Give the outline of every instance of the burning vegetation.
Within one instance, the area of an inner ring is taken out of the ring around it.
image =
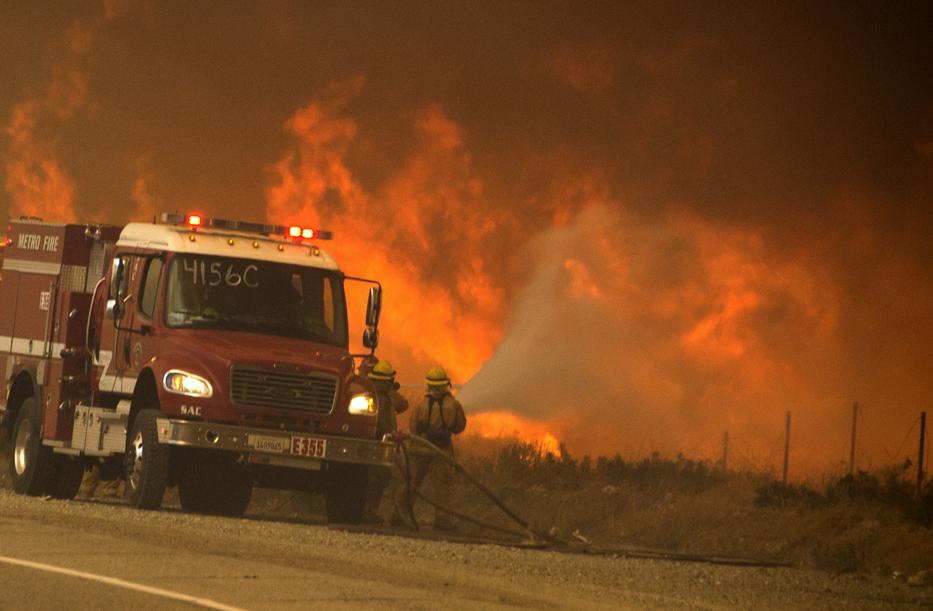
[[[3,56],[22,58],[0,85],[4,179],[0,210],[52,220],[149,218],[164,207],[334,230],[333,253],[343,268],[380,280],[386,289],[380,353],[394,361],[403,382],[417,382],[430,365],[441,362],[460,385],[472,432],[491,438],[510,434],[545,451],[641,458],[654,451],[715,460],[728,430],[733,460],[749,468],[772,469],[779,463],[784,412],[795,413],[792,476],[837,470],[848,456],[848,407],[856,399],[864,407],[856,462],[865,469],[898,460],[896,445],[931,395],[933,292],[931,112],[923,17],[911,9],[879,19],[881,7],[801,9],[777,6],[727,15],[693,14],[680,6],[563,8],[488,5],[483,10],[414,8],[406,15],[374,4],[365,10],[284,2],[223,14],[207,4],[180,15],[146,2],[108,2],[44,19],[23,7],[4,7]]]

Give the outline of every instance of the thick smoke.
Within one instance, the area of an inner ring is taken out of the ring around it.
[[[511,311],[505,336],[490,359],[458,394],[479,427],[508,434],[500,424],[503,412],[516,412],[525,418],[509,424],[517,430],[544,425],[574,453],[615,453],[642,456],[654,450],[716,459],[720,454],[723,433],[729,430],[733,465],[760,468],[775,467],[781,455],[785,411],[793,411],[793,460],[798,473],[837,467],[846,454],[850,398],[861,396],[874,414],[860,455],[864,461],[884,459],[877,442],[903,435],[911,420],[883,416],[885,408],[912,395],[912,387],[880,388],[865,385],[851,365],[853,344],[843,339],[850,326],[834,261],[816,258],[804,248],[776,250],[768,246],[768,238],[754,229],[707,221],[685,212],[647,220],[616,205],[591,205],[569,224],[538,235],[522,253],[536,269]],[[885,271],[862,268],[863,275],[880,280]],[[904,278],[886,278],[885,286],[898,289]]]
[[[573,453],[665,451],[715,457],[723,431],[730,430],[733,460],[766,467],[780,458],[784,411],[794,411],[793,460],[825,469],[846,457],[850,401],[862,403],[859,467],[892,462],[919,410],[931,407],[933,357],[933,76],[928,65],[930,6],[790,3],[689,7],[681,3],[407,3],[252,3],[230,10],[211,2],[175,6],[141,0],[108,0],[37,9],[31,3],[0,3],[0,160],[3,172],[0,211],[63,220],[122,222],[169,210],[326,227],[337,236],[327,247],[350,274],[379,278],[387,290],[380,353],[394,361],[405,383],[415,383],[436,362],[448,367],[471,409],[471,429],[488,435],[511,431],[552,445],[562,439]],[[350,306],[357,337],[363,293],[354,293]]]

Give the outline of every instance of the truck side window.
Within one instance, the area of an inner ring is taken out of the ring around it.
[[[335,331],[334,308],[334,294],[332,286],[332,279],[329,277],[324,277],[324,290],[323,301],[324,313],[323,311],[324,322],[330,331]]]
[[[147,261],[146,269],[144,275],[144,279],[140,289],[141,293],[139,303],[140,311],[147,317],[152,318],[158,293],[159,285],[163,264],[161,259],[153,257]]]

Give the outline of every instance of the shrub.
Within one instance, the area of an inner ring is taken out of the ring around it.
[[[856,501],[879,502],[900,506],[904,506],[913,502],[913,492],[911,484],[906,480],[906,474],[912,463],[908,460],[902,464],[885,468],[876,474],[860,471],[853,475],[846,475],[831,483],[827,487],[826,494],[828,499],[833,502],[846,501]]]
[[[774,481],[757,489],[754,504],[759,507],[777,507],[800,506],[811,508],[817,508],[823,506],[827,503],[826,498],[818,492],[805,485],[795,485]]]
[[[929,527],[933,521],[933,483],[927,482],[919,496],[915,494],[915,484],[907,477],[913,463],[907,459],[904,463],[888,467],[874,474],[863,471],[842,477],[827,486],[826,497],[832,503],[855,502],[863,502],[896,508],[914,523]]]
[[[577,461],[562,444],[558,454],[542,452],[540,447],[530,443],[512,442],[498,450],[490,465],[488,460],[473,458],[469,467],[475,472],[481,473],[498,482],[518,482],[526,486],[541,486],[551,490],[577,490],[593,483],[618,486],[623,484],[642,490],[659,489],[698,493],[720,483],[725,479],[725,475],[708,467],[706,463],[689,459],[680,454],[673,460],[666,458],[655,452],[648,458],[637,461],[627,461],[617,454],[614,458],[600,457],[594,462],[588,455]]]

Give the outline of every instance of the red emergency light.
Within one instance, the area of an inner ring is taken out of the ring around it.
[[[325,239],[329,239],[329,232],[308,228],[301,227],[296,225],[293,225],[288,227],[288,236],[292,238],[296,238],[297,240],[318,238]]]
[[[333,238],[332,232],[326,230],[307,228],[296,225],[287,226],[264,224],[206,217],[198,213],[191,213],[184,215],[177,213],[162,213],[161,222],[177,225],[182,224],[186,225],[194,231],[199,228],[210,229],[231,230],[254,233],[258,233],[269,236],[283,236],[292,238],[298,241],[305,239],[316,239],[329,240]]]

